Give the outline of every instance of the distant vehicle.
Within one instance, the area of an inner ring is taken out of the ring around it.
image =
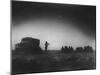
[[[41,53],[42,51],[40,47],[39,48],[40,41],[41,40],[29,37],[26,37],[22,39],[20,43],[16,44],[15,49],[15,50],[23,53],[23,52],[26,53],[24,52],[29,53]]]

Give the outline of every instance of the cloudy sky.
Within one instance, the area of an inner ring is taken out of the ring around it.
[[[50,43],[49,48],[51,50],[57,50],[61,48],[63,46],[72,46],[75,48],[79,46],[85,46],[89,45],[93,47],[94,50],[95,48],[95,43],[96,19],[96,7],[94,6],[87,6],[77,5],[59,4],[44,3],[30,2],[12,1],[12,36],[12,47],[14,50],[14,45],[19,42],[20,42],[23,37],[31,37],[40,39],[41,43],[40,44],[41,48],[45,49],[44,48],[44,44],[46,40],[47,41]]]

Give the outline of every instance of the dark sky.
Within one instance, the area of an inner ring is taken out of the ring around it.
[[[43,45],[46,40],[51,43],[50,48],[51,49],[58,49],[63,45],[70,45],[74,47],[81,46],[90,45],[94,48],[96,28],[96,6],[89,6],[77,5],[61,4],[41,3],[33,2],[13,1],[12,4],[12,44],[18,43],[18,39],[19,40],[24,37],[30,36],[31,37],[39,38],[42,42],[41,46],[43,47]]]

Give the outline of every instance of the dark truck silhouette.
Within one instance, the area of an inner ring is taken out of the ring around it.
[[[39,45],[40,45],[40,40],[38,39],[33,38],[29,37],[26,37],[22,39],[20,43],[16,44],[15,49],[17,52],[24,53],[41,53],[42,51]]]

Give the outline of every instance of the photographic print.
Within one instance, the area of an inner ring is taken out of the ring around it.
[[[12,0],[11,3],[11,71],[12,75],[20,74],[39,73],[48,72],[52,72],[67,71],[92,70],[96,69],[96,6],[88,5],[65,4],[52,3],[34,2]]]

